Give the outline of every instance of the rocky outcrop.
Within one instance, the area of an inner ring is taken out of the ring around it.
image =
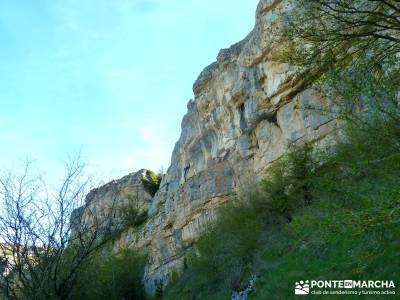
[[[302,141],[321,141],[334,128],[335,123],[333,114],[323,113],[329,105],[328,101],[312,89],[306,89],[293,79],[294,67],[276,60],[277,54],[282,46],[277,44],[274,32],[280,22],[279,13],[289,8],[286,2],[281,0],[262,0],[258,6],[255,29],[243,40],[227,49],[220,50],[216,61],[202,72],[193,87],[194,99],[189,101],[187,113],[182,122],[182,132],[172,154],[171,165],[162,180],[160,188],[155,196],[151,200],[144,193],[140,205],[148,208],[149,220],[141,229],[130,228],[124,232],[114,246],[115,251],[124,247],[129,247],[146,249],[151,255],[145,278],[146,287],[150,293],[154,292],[156,281],[167,284],[170,271],[183,267],[185,255],[209,222],[215,218],[217,208],[230,199],[230,195],[238,190],[247,188],[263,177],[268,167],[282,155],[290,144]],[[111,185],[107,188],[103,187],[92,192],[88,203],[106,203]],[[127,185],[117,183],[116,189],[127,188],[132,184],[127,181]]]
[[[74,211],[71,216],[71,223],[79,222],[85,224],[91,224],[95,222],[100,226],[114,226],[119,227],[122,223],[127,208],[134,208],[139,213],[148,211],[152,201],[152,197],[146,188],[144,182],[147,170],[142,170],[130,174],[118,180],[112,181],[104,185],[89,192],[85,199],[85,205]],[[74,230],[76,226],[72,226],[72,235],[74,235]]]

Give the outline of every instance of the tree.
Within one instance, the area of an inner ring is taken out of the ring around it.
[[[135,250],[125,248],[121,250],[115,255],[105,257],[101,252],[92,259],[79,278],[79,282],[73,292],[72,299],[98,300],[102,299],[113,300],[141,300],[146,299],[144,286],[142,282],[145,266],[148,258]]]
[[[398,73],[399,66],[398,57],[400,50],[400,1],[383,0],[291,0],[291,10],[284,13],[283,28],[280,33],[281,41],[287,45],[281,59],[299,67],[298,75],[289,83],[300,91],[322,78],[322,82],[329,76],[331,71],[345,72],[351,70],[374,76],[378,80],[383,77],[393,80],[399,80]]]
[[[66,163],[65,176],[56,192],[49,189],[41,177],[34,174],[31,162],[26,162],[22,175],[7,174],[0,179],[0,255],[3,267],[0,271],[0,298],[11,299],[68,299],[75,285],[80,274],[95,253],[106,244],[111,236],[111,217],[97,218],[96,212],[85,206],[85,214],[75,208],[83,204],[91,182],[90,178],[83,175],[84,166],[78,156]]]

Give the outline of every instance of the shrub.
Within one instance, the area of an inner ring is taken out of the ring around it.
[[[141,211],[137,208],[136,208],[131,205],[128,205],[121,209],[121,213],[122,223],[123,228],[132,227],[137,227],[143,224],[147,221],[148,216],[147,211]]]
[[[122,299],[129,300],[141,300],[146,299],[142,280],[144,272],[144,268],[146,261],[145,257],[132,250],[123,250],[119,253],[108,257],[104,257],[104,253],[99,253],[93,257],[91,261],[86,267],[83,273],[78,279],[78,285],[73,294],[73,299],[82,299],[95,300],[99,299],[118,300]]]
[[[253,263],[255,255],[257,251],[262,225],[262,217],[252,206],[233,198],[232,203],[221,209],[217,221],[208,228],[196,244],[195,248],[189,256],[187,260],[185,273],[177,282],[174,287],[168,291],[166,299],[175,299],[180,296],[183,299],[219,299],[218,295],[223,299],[228,297],[233,289],[237,290],[245,286],[255,270]]]
[[[271,167],[267,176],[261,183],[260,192],[256,198],[254,194],[251,201],[263,211],[269,214],[283,217],[290,221],[293,213],[303,206],[310,204],[312,197],[312,182],[316,166],[316,162],[312,158],[313,145],[305,144],[301,146],[292,146],[285,157],[284,157]]]
[[[292,221],[285,226],[281,236],[277,237],[273,243],[279,247],[265,247],[263,256],[266,263],[272,266],[259,282],[251,299],[279,299],[291,297],[294,282],[306,278],[320,279],[349,278],[356,280],[387,278],[396,281],[400,279],[396,270],[392,263],[398,256],[399,240],[392,238],[400,234],[400,226],[398,226],[398,213],[400,190],[398,183],[400,179],[400,157],[399,152],[400,132],[394,118],[374,117],[367,120],[355,120],[347,125],[344,136],[334,146],[319,154],[320,167],[315,169],[312,179],[312,191],[313,199],[311,206],[294,212]],[[288,245],[281,245],[281,239],[289,240]]]
[[[149,170],[146,170],[145,172],[145,176],[142,180],[142,182],[146,190],[150,195],[154,197],[154,196],[158,190],[161,182],[162,176],[162,175]]]

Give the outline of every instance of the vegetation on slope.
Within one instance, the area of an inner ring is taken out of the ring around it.
[[[400,154],[399,150],[400,134],[399,123],[378,119],[367,125],[356,128],[348,127],[346,134],[336,146],[319,151],[307,145],[295,148],[272,169],[271,175],[262,182],[259,190],[246,197],[235,199],[234,204],[222,209],[220,217],[199,241],[182,276],[169,289],[167,299],[203,299],[227,299],[233,290],[239,290],[247,285],[250,279],[257,277],[254,293],[250,299],[291,299],[294,294],[294,283],[299,280],[314,279],[394,280],[399,283],[398,265],[393,263],[399,260],[400,241],[396,238],[400,233]],[[382,129],[386,133],[381,135],[375,134]]]
[[[150,195],[154,197],[154,196],[158,190],[161,182],[162,176],[162,174],[156,173],[150,170],[147,170],[146,169],[144,179],[143,177],[142,182],[146,190]]]
[[[132,250],[122,250],[116,255],[108,256],[104,256],[104,253],[98,253],[93,257],[80,276],[77,285],[74,289],[72,295],[72,299],[82,299],[95,300],[99,299],[118,300],[122,299],[137,300],[141,300],[145,299],[145,293],[142,281],[146,259],[145,257]]]

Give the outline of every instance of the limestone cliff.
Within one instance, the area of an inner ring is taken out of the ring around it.
[[[85,205],[74,211],[71,217],[71,222],[80,222],[84,224],[92,224],[95,222],[100,226],[107,227],[112,226],[117,227],[121,227],[127,208],[135,209],[139,213],[148,211],[152,201],[151,193],[147,190],[144,184],[147,170],[142,170],[130,174],[118,180],[112,181],[104,185],[89,192],[85,199]],[[73,225],[72,231],[73,236],[75,229]]]
[[[245,188],[262,178],[269,165],[281,156],[289,144],[304,140],[321,140],[336,126],[332,116],[321,112],[328,104],[326,100],[311,89],[304,89],[292,79],[295,67],[276,61],[276,54],[280,51],[273,31],[280,22],[278,15],[283,10],[288,9],[286,2],[281,0],[261,0],[257,9],[255,28],[245,39],[229,48],[220,51],[216,62],[205,68],[193,86],[194,99],[189,101],[187,113],[183,119],[181,136],[174,149],[170,166],[163,177],[160,188],[153,198],[143,194],[140,200],[142,208],[148,206],[149,218],[144,227],[127,229],[114,246],[115,251],[122,247],[144,248],[150,252],[150,263],[147,270],[145,280],[148,291],[154,291],[155,280],[162,279],[165,285],[168,280],[168,275],[173,269],[182,267],[187,248],[191,247],[207,223],[215,217],[215,211],[222,203],[229,201],[229,197],[234,191]],[[92,192],[89,196],[91,203],[103,204],[107,202],[107,189],[103,187]],[[127,185],[120,185],[115,188],[128,188],[131,183],[127,181]]]

